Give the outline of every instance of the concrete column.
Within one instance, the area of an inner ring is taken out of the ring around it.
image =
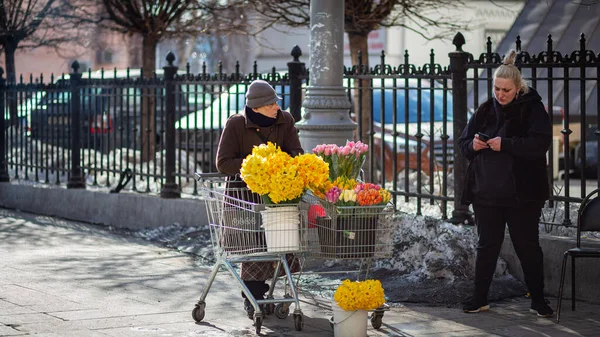
[[[353,140],[353,132],[356,128],[356,124],[348,117],[351,105],[343,85],[343,45],[344,23],[344,0],[310,0],[310,63],[309,84],[303,104],[305,110],[302,121],[296,124],[302,146],[306,152],[310,152],[318,144],[329,143],[344,145],[347,140]]]

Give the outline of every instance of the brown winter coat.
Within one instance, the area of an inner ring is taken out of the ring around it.
[[[237,114],[230,117],[227,121],[221,137],[217,151],[216,165],[219,172],[233,176],[239,174],[242,162],[252,151],[253,147],[264,143],[257,131],[261,133],[266,140],[276,144],[285,152],[293,156],[304,153],[300,143],[294,119],[289,112],[280,110],[276,121],[274,125],[267,127],[261,127],[254,123],[243,114]],[[246,281],[263,281],[272,277],[274,273],[273,262],[249,262],[242,264],[241,278]]]
[[[267,127],[261,127],[246,118],[245,114],[237,114],[230,117],[227,121],[220,140],[217,152],[216,165],[219,172],[231,175],[238,174],[243,160],[251,153],[254,146],[264,143],[257,134],[257,130],[269,141],[274,143],[281,147],[282,150],[292,156],[303,153],[294,123],[294,119],[290,113],[286,111],[280,111],[277,120],[273,126]]]

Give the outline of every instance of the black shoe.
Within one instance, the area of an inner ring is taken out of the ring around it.
[[[530,308],[530,312],[533,313],[537,314],[538,317],[552,317],[554,313],[553,309],[548,305],[550,301],[544,300],[542,301],[532,301],[531,307]]]
[[[250,299],[245,298],[244,303],[244,308],[247,313],[248,318],[252,320],[254,319],[254,316],[255,310],[252,304],[249,300]]]
[[[466,313],[477,313],[483,311],[487,311],[491,308],[490,307],[487,301],[470,299],[470,301],[466,303],[463,307],[463,311]]]

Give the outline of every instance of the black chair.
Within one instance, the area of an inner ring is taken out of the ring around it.
[[[562,298],[564,285],[565,271],[568,257],[571,256],[572,263],[571,270],[572,302],[572,310],[575,310],[576,297],[575,294],[575,258],[593,257],[600,258],[600,248],[585,248],[581,247],[581,231],[600,231],[600,197],[591,198],[596,194],[600,194],[600,189],[596,189],[587,195],[583,200],[578,210],[577,227],[577,240],[576,247],[568,250],[564,253],[562,266],[558,300],[557,309],[557,323],[559,323]]]

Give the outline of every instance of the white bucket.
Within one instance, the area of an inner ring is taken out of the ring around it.
[[[366,337],[367,335],[368,312],[365,310],[347,311],[343,310],[333,299],[332,303],[333,313],[334,337]]]
[[[262,227],[264,228],[267,247],[267,252],[279,252],[296,251],[300,250],[300,242],[299,227],[300,223],[299,212],[297,206],[269,207],[261,212],[262,218]]]

